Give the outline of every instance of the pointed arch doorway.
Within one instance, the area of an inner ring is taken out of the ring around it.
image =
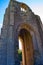
[[[33,53],[34,51],[33,46],[32,37],[30,33],[30,32],[25,29],[21,29],[19,33],[19,40],[21,41],[22,49],[22,65],[34,65],[34,60]]]

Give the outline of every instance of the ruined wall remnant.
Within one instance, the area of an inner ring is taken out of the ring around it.
[[[30,8],[24,3],[19,2],[15,0],[10,0],[10,2],[7,8],[6,9],[4,16],[3,25],[1,30],[0,45],[0,65],[20,65],[20,62],[18,58],[18,53],[19,45],[18,38],[20,34],[20,38],[21,37],[23,41],[22,44],[24,44],[23,47],[23,52],[22,50],[23,54],[22,52],[23,56],[22,54],[23,60],[22,59],[23,65],[29,65],[27,64],[31,65],[35,64],[33,65],[43,65],[43,35],[42,24],[39,16],[34,14]],[[32,63],[33,64],[30,63],[31,61]],[[25,49],[25,53],[24,51]],[[25,62],[26,60],[26,64]],[[26,32],[27,31],[29,32]],[[32,58],[29,58],[30,57]]]

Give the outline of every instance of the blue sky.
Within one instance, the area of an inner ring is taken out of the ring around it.
[[[17,0],[17,1],[26,3],[32,10],[35,14],[39,15],[42,21],[43,24],[43,0]],[[0,29],[2,27],[3,21],[5,10],[7,7],[10,0],[0,0]]]
[[[3,17],[5,12],[6,7],[8,6],[9,0],[0,0],[0,23],[1,25],[3,21]]]

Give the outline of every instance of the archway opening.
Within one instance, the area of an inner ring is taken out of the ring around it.
[[[33,46],[32,37],[30,33],[31,32],[29,32],[25,29],[21,29],[19,33],[19,37],[18,35],[19,39],[19,48],[21,51],[21,56],[20,65],[33,65],[34,61],[33,54]]]

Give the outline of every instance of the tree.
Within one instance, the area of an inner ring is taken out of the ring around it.
[[[18,51],[19,60],[22,61],[22,52],[23,51],[19,50]]]

